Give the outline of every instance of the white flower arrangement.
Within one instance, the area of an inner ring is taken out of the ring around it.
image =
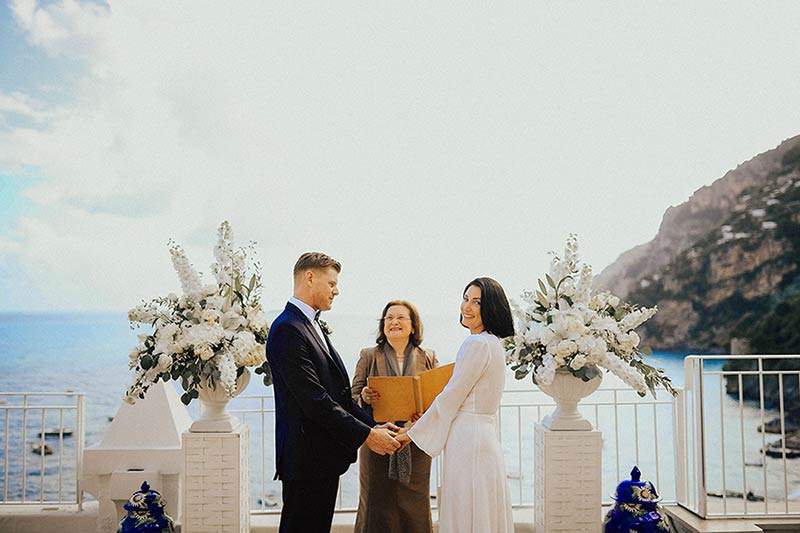
[[[591,266],[580,262],[578,255],[578,244],[576,235],[569,235],[563,259],[554,254],[545,282],[538,280],[539,290],[523,292],[521,297],[525,306],[512,302],[512,311],[516,324],[516,334],[505,339],[506,361],[515,372],[516,379],[522,379],[531,372],[534,383],[551,385],[557,370],[567,371],[586,382],[600,374],[600,367],[613,373],[643,397],[649,389],[655,397],[655,388],[660,385],[672,394],[677,394],[664,370],[644,363],[644,355],[650,355],[650,349],[639,349],[640,338],[633,330],[656,314],[657,308],[640,308],[624,302],[607,291],[594,292],[591,287],[593,276]]]
[[[187,405],[198,396],[197,386],[206,379],[212,387],[219,383],[230,398],[236,393],[236,379],[248,367],[262,366],[256,372],[266,373],[264,380],[272,382],[265,356],[265,345],[269,328],[259,301],[261,291],[260,266],[255,259],[254,244],[234,250],[232,228],[225,220],[218,229],[218,241],[214,250],[215,262],[210,266],[217,283],[203,286],[201,276],[190,263],[182,247],[170,240],[169,247],[173,265],[180,281],[183,293],[180,297],[173,293],[165,297],[157,297],[130,310],[128,316],[132,328],[143,325],[152,327],[152,334],[138,334],[139,343],[130,353],[130,367],[134,372],[134,383],[128,388],[125,400],[131,403],[143,398],[149,387],[160,380],[180,380],[185,392],[180,399]]]

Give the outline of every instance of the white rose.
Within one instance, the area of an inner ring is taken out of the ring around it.
[[[608,348],[606,343],[603,339],[595,337],[591,347],[588,352],[590,360],[594,363],[598,362],[602,360]]]
[[[576,354],[573,358],[569,366],[574,370],[579,370],[584,367],[587,361],[585,356],[581,354]]]
[[[257,331],[262,331],[266,329],[267,325],[267,321],[264,313],[258,310],[251,314],[248,312],[249,323],[250,327]]]
[[[212,358],[214,355],[212,348],[207,344],[201,344],[199,345],[195,345],[194,350],[195,355],[199,357],[201,360],[206,361]]]
[[[201,319],[206,322],[214,323],[218,320],[220,316],[219,312],[213,309],[205,309],[201,315]]]
[[[170,356],[163,354],[159,355],[156,368],[157,368],[159,373],[166,372],[170,370],[172,363],[172,359]]]
[[[577,351],[581,353],[589,353],[594,345],[594,337],[587,335],[585,335],[576,340],[577,347]]]
[[[153,350],[153,354],[157,355],[158,354],[171,354],[172,352],[171,346],[164,343],[158,342],[155,346]]]
[[[575,342],[570,340],[564,340],[559,343],[556,348],[554,355],[563,359],[571,355],[577,351],[577,346]],[[559,364],[563,365],[563,362]]]
[[[612,307],[616,309],[616,307],[620,304],[620,300],[617,296],[611,295],[610,295],[608,299],[608,304]]]
[[[158,330],[156,334],[157,338],[160,343],[166,343],[171,342],[175,334],[179,332],[179,326],[173,323],[170,323],[165,325]]]

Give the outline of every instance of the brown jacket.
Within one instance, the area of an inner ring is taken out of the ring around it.
[[[370,406],[361,401],[361,392],[367,385],[367,378],[373,376],[390,376],[388,370],[381,345],[362,349],[356,368],[353,380],[352,391],[353,399],[370,413]],[[438,366],[438,362],[435,351],[415,346],[406,357],[414,355],[414,363],[416,367],[413,373],[406,375],[415,375]]]

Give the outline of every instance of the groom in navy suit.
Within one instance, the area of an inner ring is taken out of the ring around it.
[[[401,446],[394,438],[397,427],[390,424],[380,426],[353,401],[347,373],[342,361],[319,322],[320,312],[329,310],[338,291],[339,262],[322,253],[304,253],[294,266],[294,296],[271,325],[266,350],[273,377],[276,414],[276,479],[281,479],[283,503],[280,525],[280,532],[314,533],[330,531],[340,477],[356,459],[357,450],[363,443],[380,455],[392,453]]]

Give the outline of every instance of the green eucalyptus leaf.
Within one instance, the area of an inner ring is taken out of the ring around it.
[[[140,365],[143,370],[147,370],[151,369],[154,365],[154,361],[153,356],[149,354],[146,354],[141,357],[140,361]]]

